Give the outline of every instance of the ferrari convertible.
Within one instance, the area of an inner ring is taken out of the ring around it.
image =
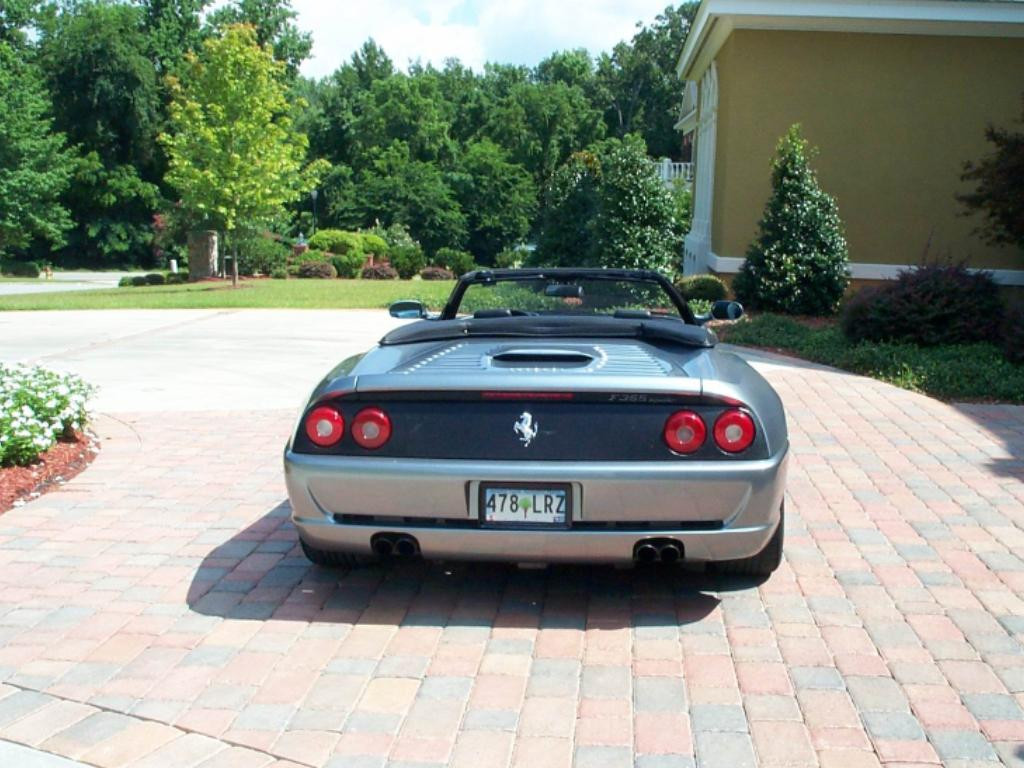
[[[412,320],[385,335],[372,350],[339,363],[314,389],[286,445],[284,467],[293,520],[307,558],[322,566],[342,566],[379,558],[478,559],[530,563],[575,562],[706,562],[730,573],[764,577],[780,565],[788,440],[783,404],[771,386],[738,355],[719,349],[709,319],[740,317],[743,308],[734,302],[717,302],[709,315],[696,315],[663,274],[641,270],[558,269],[472,271],[459,279],[441,313],[431,315],[418,301],[392,304],[391,315]]]

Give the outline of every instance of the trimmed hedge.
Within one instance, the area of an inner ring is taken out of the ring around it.
[[[428,266],[421,271],[420,275],[423,280],[454,280],[454,274],[450,271],[442,267],[434,266]]]
[[[726,299],[728,294],[727,286],[720,278],[709,274],[701,274],[682,278],[676,282],[675,286],[684,299],[708,301],[712,302]]]
[[[363,253],[363,237],[359,233],[333,229],[324,229],[317,232],[308,239],[309,249],[328,252],[337,255],[344,255],[354,252]]]
[[[363,279],[374,280],[390,280],[398,278],[398,273],[394,268],[386,264],[377,264],[363,269],[361,275]]]
[[[365,258],[362,252],[350,252],[346,254],[330,254],[329,257],[330,262],[335,268],[338,277],[348,279],[353,279],[358,277],[364,262]]]
[[[453,272],[456,276],[460,276],[477,268],[472,254],[466,251],[452,248],[439,248],[435,256],[435,262],[439,265]]]
[[[1010,309],[1005,316],[1002,331],[1002,337],[1003,349],[1006,359],[1017,364],[1024,364],[1024,303]]]
[[[427,263],[422,249],[417,245],[400,245],[392,248],[389,253],[389,262],[396,271],[401,279],[410,279],[426,267]]]
[[[337,277],[337,272],[333,265],[327,262],[313,261],[308,261],[300,264],[296,274],[301,278],[324,279],[333,279]]]

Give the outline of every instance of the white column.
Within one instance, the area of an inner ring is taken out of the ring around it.
[[[712,62],[700,81],[700,108],[694,151],[696,155],[696,169],[694,185],[694,197],[693,220],[690,233],[686,237],[684,247],[684,274],[699,274],[707,271],[708,257],[711,251],[711,233],[717,115],[718,88],[716,63]]]

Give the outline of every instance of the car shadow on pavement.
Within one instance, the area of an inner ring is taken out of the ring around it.
[[[678,567],[645,567],[618,569],[611,566],[559,565],[530,570],[504,563],[396,561],[348,569],[328,569],[311,565],[302,554],[286,500],[268,512],[265,516],[208,553],[194,575],[187,597],[189,607],[199,614],[235,619],[403,625],[460,626],[584,627],[595,624],[608,628],[648,626],[679,626],[700,622],[720,604],[716,593],[755,587],[758,581],[716,575]]]

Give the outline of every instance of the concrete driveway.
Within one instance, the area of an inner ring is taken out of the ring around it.
[[[102,288],[115,288],[122,277],[138,274],[146,274],[141,272],[78,272],[55,272],[51,280],[40,278],[32,281],[0,282],[0,296],[97,289]]]
[[[63,488],[0,517],[0,739],[96,766],[450,766],[600,767],[961,765],[1024,765],[1024,531],[1024,408],[950,406],[870,380],[767,356],[758,361],[787,404],[792,443],[785,564],[760,587],[692,572],[569,568],[525,572],[503,566],[419,564],[332,572],[310,567],[298,550],[281,479],[280,451],[300,398],[328,364],[378,338],[391,322],[380,312],[0,314],[0,338],[18,340],[1,354],[77,369],[103,386],[102,451],[94,466]]]

